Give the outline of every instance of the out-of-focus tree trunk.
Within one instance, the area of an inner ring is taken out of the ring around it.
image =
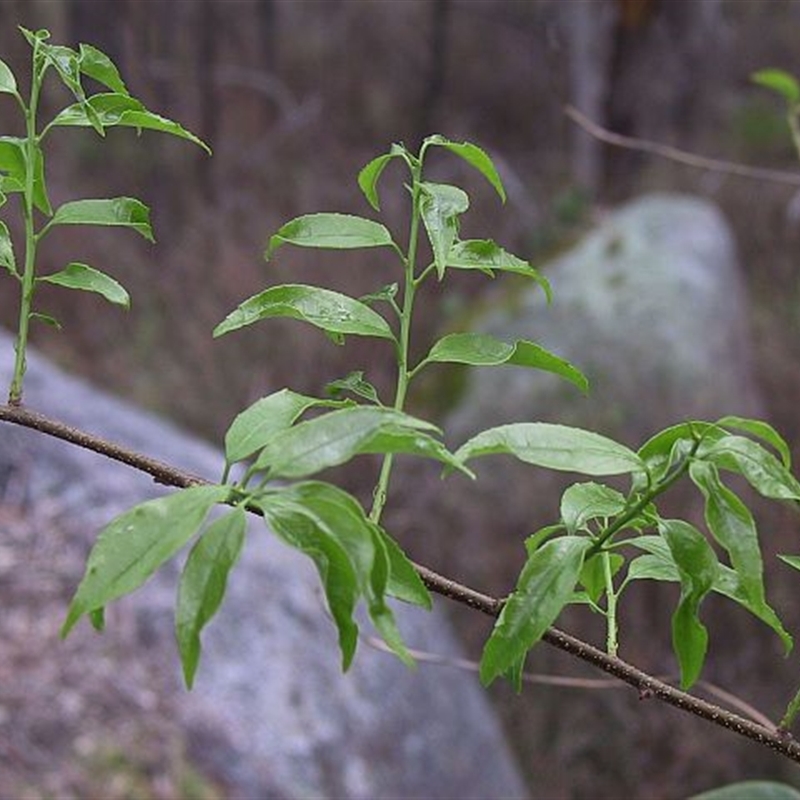
[[[426,135],[432,133],[433,121],[438,103],[443,91],[445,83],[448,46],[448,26],[451,9],[451,0],[435,0],[430,8],[431,16],[428,67],[423,96],[421,100],[415,138],[418,146]]]
[[[260,43],[261,63],[264,69],[269,72],[274,72],[276,66],[278,37],[277,36],[277,16],[274,0],[259,0],[256,10],[256,21]]]
[[[612,58],[612,36],[616,14],[614,4],[609,0],[574,0],[563,7],[565,36],[569,52],[569,73],[570,101],[583,113],[600,124],[604,122],[607,97],[610,90],[610,65]],[[572,168],[574,181],[593,196],[600,191],[603,176],[604,146],[581,129],[574,128],[572,144]]]

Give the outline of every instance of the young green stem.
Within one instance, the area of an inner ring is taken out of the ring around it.
[[[398,370],[394,408],[399,411],[403,410],[411,374],[409,367],[410,336],[414,301],[417,286],[415,275],[420,219],[419,204],[420,200],[421,160],[412,166],[412,210],[410,227],[408,253],[404,260],[404,281],[402,305],[400,309],[400,324],[397,349]],[[393,465],[392,454],[384,456],[378,481],[374,493],[373,505],[370,514],[370,520],[377,524],[380,518],[386,503],[389,483]]]
[[[587,551],[586,559],[601,551],[604,545],[617,533],[626,527],[630,522],[638,517],[654,499],[664,492],[686,473],[701,441],[697,440],[689,453],[672,472],[645,492],[637,502],[627,511],[621,514],[598,534],[591,548]]]
[[[611,570],[611,553],[605,552],[601,555],[603,563],[604,577],[606,588],[607,604],[606,613],[607,627],[606,648],[609,655],[616,657],[618,650],[618,635],[617,606],[618,596],[615,590],[613,582],[613,576]]]
[[[41,78],[34,67],[32,78],[30,103],[25,113],[26,123],[26,179],[22,203],[25,233],[25,258],[21,292],[18,329],[15,345],[15,361],[13,377],[9,392],[9,405],[20,405],[22,400],[23,382],[26,366],[26,355],[28,336],[35,286],[35,268],[37,237],[34,227],[34,190],[37,156],[36,118]],[[36,63],[34,51],[34,64]]]

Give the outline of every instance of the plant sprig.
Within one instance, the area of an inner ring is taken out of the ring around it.
[[[22,400],[30,321],[39,320],[58,327],[58,320],[33,308],[36,289],[42,283],[96,293],[115,305],[129,308],[129,294],[114,278],[87,264],[72,261],[59,272],[38,275],[37,248],[46,235],[55,227],[63,225],[93,225],[125,227],[135,231],[149,241],[154,241],[147,206],[134,198],[88,199],[67,202],[53,210],[47,192],[43,142],[54,128],[65,126],[91,127],[102,137],[108,127],[121,126],[162,131],[195,143],[210,153],[209,148],[197,137],[174,122],[147,110],[143,104],[130,95],[116,67],[107,55],[91,45],[80,44],[77,50],[49,43],[50,33],[45,30],[32,31],[19,27],[31,48],[31,79],[28,100],[23,98],[12,70],[0,59],[0,94],[8,94],[15,100],[25,124],[25,137],[0,136],[0,206],[4,205],[9,194],[20,194],[24,231],[22,271],[18,266],[9,226],[0,220],[0,264],[20,285],[20,297],[14,373],[9,392],[9,404],[18,405]],[[76,101],[58,113],[41,128],[39,121],[39,102],[45,78],[51,70]],[[92,95],[87,94],[84,84],[86,77],[98,83],[107,91]]]

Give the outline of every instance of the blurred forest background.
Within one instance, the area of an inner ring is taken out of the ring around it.
[[[360,167],[395,141],[414,144],[433,131],[478,143],[494,157],[510,193],[503,209],[487,185],[450,158],[435,164],[441,180],[464,181],[474,200],[463,227],[467,236],[490,236],[538,265],[568,248],[609,208],[649,190],[692,192],[719,204],[735,231],[752,301],[758,382],[766,400],[768,417],[800,451],[800,286],[795,255],[800,238],[800,192],[789,186],[749,181],[607,147],[588,137],[564,116],[563,106],[571,103],[609,129],[722,159],[792,170],[798,167],[780,101],[749,81],[753,70],[775,66],[800,75],[800,2],[770,0],[138,0],[0,0],[0,51],[25,86],[30,52],[15,26],[50,28],[54,42],[95,44],[115,60],[135,97],[203,137],[215,151],[211,159],[189,144],[152,134],[111,131],[101,143],[89,131],[58,130],[46,151],[53,204],[81,197],[131,195],[151,204],[158,245],[150,246],[121,230],[57,231],[42,248],[43,266],[53,272],[69,260],[85,261],[111,273],[130,290],[134,304],[128,316],[88,295],[42,290],[40,307],[63,322],[64,332],[35,329],[33,343],[63,366],[218,443],[233,415],[258,397],[287,385],[300,392],[318,393],[323,383],[364,365],[377,386],[388,386],[394,371],[381,349],[352,339],[344,349],[300,325],[275,321],[214,342],[210,331],[238,302],[274,282],[316,282],[359,295],[393,279],[375,253],[339,255],[286,250],[269,266],[260,257],[268,238],[283,221],[306,212],[333,210],[371,215],[354,181]],[[487,284],[467,276],[452,276],[446,296],[433,292],[421,299],[419,343],[442,331]],[[412,411],[441,416],[451,402],[444,386],[430,385],[416,397]],[[399,173],[389,170],[382,186],[384,205],[399,226],[404,218]],[[0,292],[0,324],[15,327],[16,299],[9,283]],[[70,101],[56,86],[43,98],[45,118]],[[3,133],[19,131],[12,104],[6,101],[1,114]],[[353,489],[366,491],[374,476],[365,469],[348,477]]]

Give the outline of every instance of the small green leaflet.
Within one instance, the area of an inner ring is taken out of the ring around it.
[[[88,225],[119,226],[131,228],[150,242],[154,241],[150,224],[148,207],[134,198],[119,197],[108,199],[90,199],[67,202],[58,208],[47,226],[56,225]]]
[[[16,265],[14,254],[13,245],[8,228],[4,222],[0,221],[0,266],[6,269],[13,275],[18,275]]]
[[[383,154],[373,159],[361,169],[358,175],[358,185],[372,208],[376,211],[380,211],[379,198],[377,192],[377,183],[385,168],[391,160],[397,157],[403,157],[408,158],[408,154],[402,146],[394,144],[388,153]]]
[[[456,186],[426,182],[421,182],[420,187],[422,194],[419,205],[421,216],[429,238],[439,279],[443,277],[447,264],[447,258],[452,246],[456,240],[458,232],[458,217],[469,208],[469,196]]]
[[[201,652],[200,632],[217,612],[224,597],[229,573],[239,558],[244,541],[246,526],[246,515],[243,509],[237,508],[216,519],[202,534],[190,552],[181,575],[175,616],[176,634],[187,688],[192,688]]]
[[[606,590],[606,559],[608,563],[608,569],[612,578],[616,575],[625,563],[624,557],[616,553],[600,552],[592,556],[583,563],[579,578],[579,583],[583,587],[590,602],[596,605]]]
[[[345,404],[338,401],[315,398],[296,393],[288,389],[284,389],[258,400],[236,417],[226,432],[225,441],[226,463],[232,464],[247,458],[261,449],[278,433],[288,428],[306,411],[314,407],[339,407]]]
[[[288,284],[269,288],[243,302],[214,329],[214,338],[223,335],[267,318],[286,317],[307,322],[329,333],[368,336],[394,340],[394,334],[384,318],[366,305],[348,296],[330,290],[299,284]]]
[[[690,477],[705,497],[705,516],[708,527],[714,537],[729,554],[732,566],[741,579],[742,586],[753,603],[764,602],[763,565],[756,527],[752,514],[736,494],[721,482],[716,466],[696,460],[690,467]]]
[[[673,649],[679,661],[681,673],[681,687],[685,690],[692,686],[700,676],[707,649],[708,633],[698,616],[699,605],[712,588],[718,576],[719,568],[717,557],[705,538],[698,530],[688,523],[681,520],[663,520],[659,520],[659,531],[666,541],[679,575],[681,586],[681,596],[672,618],[672,637]]]
[[[563,536],[547,542],[529,557],[519,577],[516,588],[505,603],[489,639],[485,645],[480,665],[480,679],[485,686],[512,668],[541,637],[571,599],[578,579],[586,552],[593,544],[589,537]]]
[[[779,554],[778,558],[785,562],[786,564],[799,571],[800,571],[800,556],[787,555],[783,554]]]
[[[0,180],[0,188],[5,193],[24,192],[26,184],[27,164],[25,153],[26,142],[18,137],[7,137],[0,137],[0,171],[5,174]],[[52,214],[52,209],[46,191],[44,177],[44,160],[41,148],[38,143],[34,145],[35,158],[34,173],[34,204],[37,209],[48,216]]]
[[[778,69],[765,69],[752,73],[751,80],[755,83],[771,90],[782,96],[789,104],[797,104],[800,100],[800,85],[792,75],[785,71]]]
[[[478,270],[493,277],[495,271],[501,271],[519,274],[533,279],[540,285],[546,295],[548,302],[552,300],[552,292],[548,281],[534,268],[526,261],[510,253],[491,240],[459,240],[454,242],[446,258],[447,267],[465,270]]]
[[[285,244],[311,248],[352,249],[389,246],[393,245],[391,234],[385,226],[374,221],[356,216],[339,213],[315,213],[296,218],[285,224],[270,238],[264,257],[268,260],[277,249]]]
[[[415,372],[427,364],[432,362],[465,364],[475,366],[511,365],[543,370],[558,375],[572,383],[584,393],[588,393],[588,381],[581,371],[568,362],[537,344],[524,340],[518,340],[513,344],[506,343],[490,335],[477,333],[454,333],[443,337],[434,344],[426,358],[415,368]]]
[[[92,45],[80,44],[78,60],[80,72],[97,81],[113,92],[128,95],[127,89],[115,65],[107,55]]]
[[[371,383],[365,380],[363,371],[353,371],[344,378],[332,381],[325,386],[325,393],[329,396],[338,399],[347,393],[351,393],[364,399],[376,405],[382,405],[375,388]]]
[[[494,454],[510,454],[525,462],[551,469],[595,475],[610,475],[637,472],[645,468],[638,456],[625,446],[596,433],[577,428],[547,423],[516,423],[489,429],[480,433],[461,446],[455,453],[455,458],[463,462],[478,456]]]
[[[204,485],[187,488],[166,496],[140,504],[118,516],[102,530],[88,557],[84,576],[73,598],[61,632],[62,637],[66,636],[82,615],[94,612],[113,600],[138,588],[166,561],[178,551],[198,529],[213,506],[226,500],[229,493],[228,487],[216,485]]]
[[[130,298],[128,292],[114,279],[102,272],[82,263],[72,262],[63,271],[36,278],[37,282],[44,282],[68,288],[92,292],[99,294],[112,303],[128,309],[130,305]]]
[[[8,65],[4,61],[0,60],[0,93],[6,93],[14,95],[17,95],[17,85],[13,73]]]
[[[485,151],[476,145],[468,142],[460,143],[453,142],[438,134],[426,138],[423,146],[441,146],[458,156],[476,169],[488,180],[504,203],[506,200],[506,194],[500,177],[491,159]]]
[[[741,436],[725,436],[698,450],[698,457],[713,464],[722,469],[739,473],[747,480],[754,489],[767,498],[787,500],[800,500],[800,484],[783,464],[771,453],[752,440]]]
[[[783,464],[787,469],[791,469],[791,456],[788,444],[778,432],[769,423],[759,420],[739,417],[730,415],[719,419],[716,424],[724,428],[743,431],[760,439],[773,447],[780,456]]]
[[[595,519],[607,519],[615,516],[623,511],[626,506],[626,499],[622,494],[610,487],[592,482],[573,484],[565,490],[562,496],[560,510],[561,518],[568,534],[572,535],[581,530],[585,530],[588,522]]]

